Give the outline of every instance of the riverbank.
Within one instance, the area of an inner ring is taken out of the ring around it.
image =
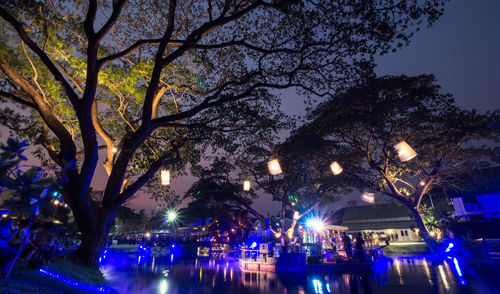
[[[394,243],[384,247],[383,250],[383,254],[390,257],[399,256],[404,256],[415,255],[426,254],[431,253],[426,243],[422,242],[415,242],[413,243]]]
[[[108,285],[108,283],[100,271],[95,269],[91,269],[74,263],[61,257],[59,257],[49,264],[39,270],[31,269],[22,264],[15,267],[8,280],[0,290],[1,293],[29,293],[52,294],[75,293],[118,293]],[[0,277],[3,281],[4,274],[0,274]]]

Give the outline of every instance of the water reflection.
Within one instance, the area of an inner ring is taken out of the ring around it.
[[[444,258],[418,257],[414,258],[384,258],[375,264],[372,272],[360,273],[273,273],[240,271],[237,258],[205,259],[197,258],[187,259],[171,254],[153,257],[145,254],[119,254],[111,252],[102,265],[102,271],[115,288],[122,293],[249,293],[313,293],[317,294],[330,293],[463,293],[500,293],[499,287],[494,273],[500,271],[499,264],[468,264],[456,257]]]

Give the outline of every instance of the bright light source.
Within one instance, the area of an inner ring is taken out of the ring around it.
[[[60,201],[58,200],[54,200],[53,203],[55,205],[59,205]]]
[[[417,154],[407,142],[403,141],[394,146],[394,147],[397,151],[401,162],[405,162],[410,160],[417,156]]]
[[[267,163],[269,172],[272,175],[277,175],[282,173],[282,170],[279,161],[276,159],[272,159]]]
[[[148,231],[145,235],[148,239],[151,235]]]
[[[175,221],[177,217],[177,213],[176,211],[172,209],[167,212],[167,219],[170,223],[171,222]]]
[[[161,279],[159,285],[159,293],[162,294],[166,294],[168,290],[168,283],[166,279]]]
[[[117,153],[118,150],[117,147],[112,147],[112,151],[113,153]]]
[[[339,164],[337,161],[335,161],[331,163],[330,167],[334,175],[340,175],[338,174],[342,173],[343,169]]]
[[[374,193],[364,192],[363,193],[361,196],[361,199],[366,202],[370,203],[374,203],[375,201],[375,197]]]
[[[294,219],[296,220],[300,218],[299,212],[297,211],[295,211],[293,216],[293,220]]]
[[[317,232],[322,231],[324,226],[323,221],[317,218],[313,218],[306,221],[306,226],[313,230]]]
[[[255,242],[253,242],[250,246],[251,250],[252,249],[256,248],[258,244]]]
[[[423,181],[423,180],[418,183],[422,186],[424,186],[426,184],[425,181]]]
[[[169,170],[161,170],[161,184],[164,185],[169,185],[170,183],[170,174]]]
[[[276,234],[275,232],[275,237],[278,238],[282,237],[281,236],[281,233],[277,232]]]
[[[243,184],[243,190],[245,191],[249,191],[251,186],[251,182],[249,180],[245,180]]]
[[[454,246],[454,244],[450,242],[448,245],[448,246],[445,250],[445,252],[450,252],[450,251]]]
[[[5,218],[9,215],[7,214],[2,214],[1,217],[3,218]]]

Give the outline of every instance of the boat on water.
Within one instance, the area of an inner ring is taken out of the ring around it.
[[[344,256],[336,254],[332,257],[328,252],[324,257],[316,256],[312,256],[305,252],[293,252],[279,253],[269,250],[268,244],[259,244],[262,246],[257,249],[241,249],[239,260],[240,269],[244,271],[267,272],[319,272],[328,271],[349,272],[370,271],[375,259],[372,254],[361,260],[349,260]]]

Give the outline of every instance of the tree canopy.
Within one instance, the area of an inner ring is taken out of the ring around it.
[[[308,117],[311,121],[294,132],[293,136],[311,135],[322,139],[317,141],[316,150],[328,149],[334,155],[331,160],[337,160],[344,168],[344,173],[352,174],[364,187],[366,191],[379,192],[399,201],[411,210],[424,237],[429,237],[418,213],[423,196],[434,187],[449,188],[460,184],[459,178],[465,175],[472,175],[476,169],[495,164],[495,159],[498,155],[499,130],[497,125],[499,120],[499,112],[480,114],[473,110],[462,109],[455,105],[453,98],[448,94],[442,94],[432,75],[422,75],[414,77],[398,76],[372,77],[357,87],[353,87],[342,94],[319,105]],[[394,146],[404,140],[419,153],[413,160],[402,162],[399,158]]]
[[[355,80],[370,66],[373,55],[387,52],[407,44],[416,28],[423,23],[432,24],[442,13],[442,0],[412,1],[381,0],[363,1],[285,1],[277,0],[187,1],[122,0],[104,1],[26,1],[6,0],[0,6],[0,16],[4,24],[0,29],[0,94],[3,104],[0,118],[3,124],[21,136],[25,136],[42,148],[38,155],[46,154],[58,166],[73,164],[74,168],[68,170],[64,196],[82,233],[82,246],[73,255],[82,262],[96,264],[98,252],[104,243],[104,236],[112,226],[117,209],[148,182],[163,165],[178,171],[189,161],[197,162],[210,145],[215,149],[223,147],[230,152],[259,136],[267,136],[279,118],[277,97],[272,90],[295,88],[304,94],[322,97],[333,95],[336,90]],[[105,150],[104,166],[109,176],[101,205],[94,205],[89,195],[90,187],[100,155],[98,150]]]

